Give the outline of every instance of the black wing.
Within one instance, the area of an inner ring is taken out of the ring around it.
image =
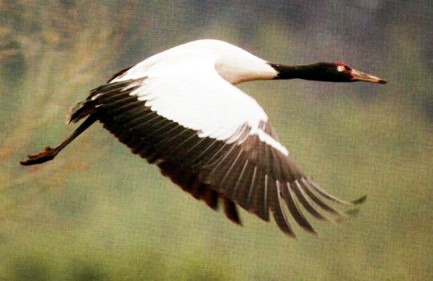
[[[289,235],[294,236],[287,213],[302,227],[309,232],[315,232],[304,212],[319,220],[325,220],[332,215],[341,218],[345,215],[336,209],[333,202],[353,207],[355,203],[363,202],[363,198],[353,203],[343,201],[329,194],[302,173],[292,159],[265,142],[256,134],[250,134],[251,129],[246,125],[239,128],[235,135],[235,141],[228,142],[207,137],[200,137],[198,132],[167,119],[145,105],[145,101],[140,101],[130,93],[146,84],[146,78],[110,83],[93,90],[87,100],[73,108],[70,115],[70,120],[75,122],[87,115],[97,115],[104,127],[112,133],[134,153],[159,166],[163,175],[167,176],[176,184],[199,200],[204,200],[209,207],[216,209],[219,201],[223,202],[226,216],[235,223],[240,223],[236,205],[240,206],[246,210],[255,214],[263,220],[268,221],[270,211],[281,230]],[[259,128],[271,137],[277,139],[269,124],[262,122]]]

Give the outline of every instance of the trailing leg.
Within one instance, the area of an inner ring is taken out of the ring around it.
[[[59,145],[54,148],[49,147],[45,147],[44,151],[34,155],[28,155],[28,159],[19,162],[22,165],[29,166],[31,165],[40,164],[54,159],[57,154],[71,142],[89,127],[96,121],[98,120],[98,116],[96,114],[92,114],[67,138]]]

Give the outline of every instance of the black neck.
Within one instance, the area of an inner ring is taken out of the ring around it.
[[[335,66],[329,63],[320,62],[315,64],[291,66],[269,63],[278,73],[274,79],[300,79],[320,81],[337,82],[347,82],[350,80],[343,77],[336,76],[334,72]]]

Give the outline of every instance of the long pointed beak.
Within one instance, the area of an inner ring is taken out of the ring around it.
[[[355,81],[361,81],[374,83],[385,84],[386,82],[384,79],[358,71],[354,69],[352,69],[351,71],[352,79],[350,80]]]

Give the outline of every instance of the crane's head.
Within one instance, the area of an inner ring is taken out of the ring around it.
[[[330,75],[335,77],[336,81],[337,82],[341,81],[342,83],[346,81],[351,82],[361,81],[374,83],[385,84],[386,81],[378,77],[353,69],[341,61],[336,63],[324,63],[326,68],[328,68]]]

